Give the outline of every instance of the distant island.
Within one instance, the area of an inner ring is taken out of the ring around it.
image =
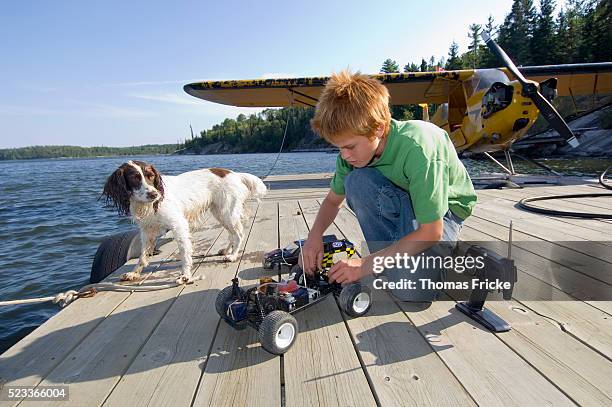
[[[183,145],[171,144],[154,144],[128,147],[91,147],[69,146],[33,146],[17,148],[4,149],[0,149],[0,160],[40,159],[61,158],[82,158],[95,157],[118,156],[151,155],[165,155],[172,154],[182,149]]]

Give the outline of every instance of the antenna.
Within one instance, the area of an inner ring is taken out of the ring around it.
[[[508,247],[508,253],[507,258],[511,260],[512,244],[513,224],[512,219],[510,222],[509,228]]]
[[[302,260],[302,274],[304,281],[304,286],[307,288],[306,274],[305,267],[302,242],[298,233],[297,223],[295,217],[296,216],[292,216],[293,220],[294,228],[295,233],[298,238],[297,242],[300,249],[300,256]],[[299,278],[298,280],[298,285],[299,283]]]

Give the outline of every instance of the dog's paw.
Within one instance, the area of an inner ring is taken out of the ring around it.
[[[223,260],[227,262],[234,262],[238,259],[238,255],[227,255],[225,256],[224,256]]]
[[[123,281],[136,281],[141,279],[141,274],[138,272],[130,272],[122,274],[120,280]]]
[[[192,284],[195,280],[196,279],[191,276],[185,275],[181,275],[180,277],[176,279],[176,283],[180,285],[185,284]]]

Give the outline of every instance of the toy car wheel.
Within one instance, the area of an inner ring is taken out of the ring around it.
[[[286,312],[277,310],[272,312],[265,317],[261,323],[258,331],[260,343],[265,350],[276,355],[281,355],[288,351],[295,341],[298,333],[298,327],[296,319],[290,314]]]
[[[219,316],[223,318],[227,318],[227,315],[225,313],[225,306],[226,302],[230,300],[232,296],[232,291],[233,287],[230,285],[221,290],[218,295],[215,302],[215,307],[217,312]],[[239,287],[239,291],[242,296],[243,290]]]
[[[358,283],[355,283],[344,286],[339,297],[339,302],[342,309],[347,315],[354,317],[359,317],[367,313],[371,306],[371,296],[369,288]]]

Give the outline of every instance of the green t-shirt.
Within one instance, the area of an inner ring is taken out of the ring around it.
[[[422,224],[429,223],[442,218],[449,209],[464,220],[471,214],[477,199],[471,180],[465,168],[459,159],[450,138],[444,130],[430,123],[416,120],[404,121],[391,120],[390,127],[383,153],[380,158],[367,165],[375,168],[398,187],[409,192],[417,222]],[[336,194],[345,195],[344,178],[354,168],[338,155],[335,174],[331,182],[331,188]]]

